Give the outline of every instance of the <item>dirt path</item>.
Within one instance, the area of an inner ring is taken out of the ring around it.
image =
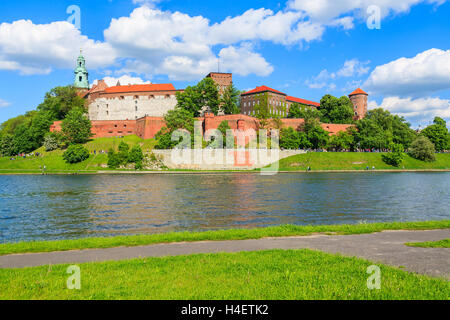
[[[398,267],[402,266],[407,270],[432,276],[450,278],[450,248],[418,248],[405,246],[404,243],[413,242],[435,241],[450,238],[450,229],[442,230],[418,231],[389,231],[371,234],[340,236],[328,236],[324,235],[297,237],[270,238],[255,240],[215,241],[163,244],[126,248],[94,249],[75,251],[26,254],[0,256],[0,268],[20,268],[46,265],[83,263],[151,257],[157,257],[206,253],[256,251],[272,249],[301,249],[305,248],[319,250],[330,253],[337,253],[347,256],[354,256],[362,258],[378,263],[382,263]]]

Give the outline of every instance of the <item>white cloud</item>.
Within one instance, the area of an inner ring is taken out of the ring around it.
[[[428,124],[437,116],[441,117],[449,121],[450,119],[450,100],[437,98],[424,98],[414,99],[409,97],[407,98],[403,98],[394,96],[392,97],[388,97],[383,99],[382,103],[378,105],[375,101],[369,101],[369,109],[380,108],[386,109],[394,113],[404,117],[410,121],[424,125]]]
[[[2,99],[0,99],[0,108],[7,107],[11,105],[10,103]]]
[[[73,68],[80,48],[83,48],[86,57],[88,61],[88,67],[93,68],[110,66],[114,61],[115,57],[113,48],[106,43],[94,41],[83,35],[71,24],[67,22],[55,22],[48,24],[42,24],[38,25],[29,20],[21,20],[11,23],[4,23],[0,24],[0,69],[18,71],[22,74],[26,75],[33,74],[49,74],[53,68]]]
[[[244,76],[251,74],[255,74],[261,76],[268,76],[273,72],[274,68],[258,53],[253,52],[250,44],[244,44],[238,48],[230,46],[221,50],[219,54],[221,63],[224,65],[227,71],[231,71],[237,74]]]
[[[119,81],[121,85],[125,85],[132,84],[130,85],[143,84],[151,84],[151,81],[144,80],[139,77],[133,77],[128,75],[124,75],[120,77],[104,77],[103,79],[109,87],[114,86],[115,86]],[[97,79],[93,81],[93,84],[98,84],[98,79]]]
[[[450,50],[430,49],[419,54],[412,58],[401,58],[384,65],[378,66],[370,75],[364,86],[368,88],[372,93],[396,96],[414,96],[418,97],[442,90],[450,89]]]
[[[289,8],[305,13],[315,21],[320,21],[326,23],[332,23],[338,18],[354,16],[359,17],[364,17],[368,7],[373,5],[378,6],[381,10],[382,17],[392,14],[404,13],[409,11],[411,7],[420,3],[429,3],[439,5],[447,1],[445,0],[365,0],[291,0],[287,3]]]
[[[308,87],[312,89],[321,89],[327,87],[331,91],[335,90],[337,86],[335,83],[327,83],[330,81],[336,80],[340,78],[349,78],[351,77],[356,78],[368,73],[370,68],[367,66],[369,62],[362,62],[357,59],[352,59],[344,62],[344,65],[340,69],[335,72],[330,72],[326,69],[322,70],[319,74],[311,79],[309,79],[305,82]],[[356,81],[357,80],[353,80],[352,83]]]
[[[209,72],[217,68],[218,57],[220,58],[222,68],[238,74],[246,75],[250,73],[261,75],[268,75],[273,71],[273,67],[259,54],[252,51],[251,47],[244,45],[238,47],[230,46],[221,49],[217,57],[213,52],[213,45],[225,44],[239,40],[243,41],[242,37],[237,39],[227,39],[226,34],[218,38],[211,34],[217,34],[218,25],[211,27],[208,19],[200,16],[194,17],[178,12],[165,12],[144,7],[134,9],[129,17],[123,17],[119,19],[113,19],[110,26],[105,32],[105,40],[116,48],[121,56],[128,58],[122,71],[148,75],[153,74],[167,74],[171,80],[197,79],[204,76]],[[237,63],[239,58],[242,63]]]

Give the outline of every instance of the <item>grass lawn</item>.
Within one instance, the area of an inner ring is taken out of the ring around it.
[[[414,243],[407,243],[406,245],[413,247],[433,248],[450,248],[450,239],[443,239],[445,240],[435,241],[426,242]]]
[[[450,169],[450,154],[436,154],[436,161],[430,163],[417,160],[405,155],[402,165],[398,168],[385,164],[382,160],[382,153],[338,153],[330,152],[328,153],[311,153],[294,156],[280,160],[280,166],[279,170],[284,171],[306,171],[309,166],[313,170],[364,170],[368,167],[374,167],[378,170],[386,170],[405,169],[409,170],[434,169]]]
[[[9,157],[0,158],[0,173],[39,173],[43,171],[39,167],[46,166],[46,173],[72,173],[79,172],[79,173],[102,170],[106,170],[107,158],[107,154],[98,154],[102,150],[106,151],[112,148],[117,149],[121,141],[128,143],[132,149],[132,147],[139,144],[144,152],[151,151],[156,143],[155,139],[147,140],[143,140],[133,135],[122,138],[100,138],[92,140],[85,145],[90,152],[97,151],[96,155],[91,154],[89,159],[77,164],[68,164],[63,160],[62,155],[64,151],[60,150],[56,150],[51,152],[45,152],[44,148],[35,150],[43,155],[43,157],[18,158],[12,162]]]
[[[86,299],[91,300],[114,299],[142,299],[213,300],[217,299],[250,300],[351,299],[449,299],[450,283],[443,279],[435,279],[406,272],[392,267],[381,265],[381,290],[369,290],[367,286],[368,275],[365,270],[374,263],[360,259],[346,257],[308,250],[272,250],[255,252],[208,254],[185,256],[143,259],[114,262],[80,264],[81,274],[81,290],[68,290],[66,286],[68,277],[66,265],[51,266],[22,269],[0,269],[0,299]]]
[[[19,253],[63,251],[80,249],[99,248],[107,248],[125,246],[129,247],[162,243],[205,241],[235,240],[252,239],[259,239],[269,237],[296,236],[304,236],[318,233],[333,234],[361,234],[379,232],[385,230],[420,230],[443,229],[450,228],[450,220],[444,220],[440,221],[410,222],[379,223],[371,224],[343,225],[317,226],[299,226],[289,225],[252,229],[238,229],[202,232],[187,232],[156,234],[152,235],[121,236],[106,238],[87,238],[71,240],[32,242],[10,243],[0,244],[0,255]]]

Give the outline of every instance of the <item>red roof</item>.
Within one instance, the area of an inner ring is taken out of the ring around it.
[[[254,89],[243,94],[244,95],[253,94],[257,93],[266,92],[268,91],[284,95],[286,95],[286,94],[279,91],[266,86],[261,86]]]
[[[320,103],[315,102],[303,99],[290,96],[288,96],[286,97],[287,101],[293,102],[305,105],[320,107]]]
[[[146,92],[167,91],[176,91],[175,87],[171,84],[145,84],[141,85],[127,85],[110,87],[105,89],[105,93],[117,93],[138,92]]]
[[[362,90],[362,89],[359,88],[357,89],[348,96],[350,96],[359,94],[363,94],[368,95],[367,93]]]

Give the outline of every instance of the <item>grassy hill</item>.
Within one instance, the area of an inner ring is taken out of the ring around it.
[[[436,154],[436,161],[430,163],[417,160],[406,155],[402,164],[398,168],[388,165],[383,162],[381,153],[342,153],[327,152],[323,153],[311,153],[294,156],[280,160],[280,171],[303,171],[310,167],[312,171],[321,170],[364,170],[368,167],[374,167],[378,170],[391,170],[395,169],[418,170],[441,169],[450,169],[450,154]]]
[[[148,140],[144,140],[134,135],[121,138],[101,138],[95,139],[85,144],[85,147],[90,151],[91,155],[87,160],[77,164],[68,164],[62,159],[63,150],[57,150],[50,152],[45,152],[44,147],[35,151],[44,155],[41,157],[17,158],[11,161],[9,157],[0,158],[0,173],[38,173],[42,172],[42,168],[45,164],[47,173],[58,173],[85,172],[101,170],[107,170],[106,166],[107,160],[107,155],[99,151],[106,151],[112,148],[117,149],[119,144],[123,141],[127,143],[132,147],[138,144],[140,145],[144,153],[153,149],[156,143],[154,139]],[[96,150],[96,155],[92,154]]]

